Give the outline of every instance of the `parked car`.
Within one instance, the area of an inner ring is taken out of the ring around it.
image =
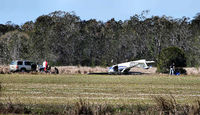
[[[11,72],[16,72],[20,71],[21,72],[25,72],[36,71],[37,66],[34,62],[25,60],[14,60],[16,61],[12,61],[9,67]]]

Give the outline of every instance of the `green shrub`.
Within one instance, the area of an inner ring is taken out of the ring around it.
[[[179,48],[175,47],[169,47],[167,48],[162,50],[159,56],[158,55],[157,71],[157,72],[162,73],[168,73],[171,65],[174,64],[175,68],[176,68],[175,71],[176,72],[182,73],[182,74],[184,73],[185,75],[186,71],[182,68],[186,66],[186,59],[184,51]]]

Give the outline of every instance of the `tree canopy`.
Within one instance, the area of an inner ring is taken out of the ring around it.
[[[73,65],[102,66],[106,66],[117,63],[138,59],[144,59],[158,61],[157,57],[160,53],[162,49],[173,46],[175,46],[183,50],[187,59],[187,66],[199,66],[200,62],[200,28],[199,13],[192,21],[185,17],[178,19],[174,19],[170,17],[162,16],[163,17],[153,16],[149,18],[145,17],[143,14],[131,16],[130,19],[123,21],[117,21],[113,18],[105,22],[98,21],[94,19],[86,20],[82,20],[73,13],[71,13],[60,11],[56,11],[47,15],[43,15],[38,17],[35,22],[29,21],[20,26],[8,23],[9,24],[0,24],[0,64],[8,64],[11,60],[18,59],[29,59],[40,63],[45,59],[47,59],[51,65]]]

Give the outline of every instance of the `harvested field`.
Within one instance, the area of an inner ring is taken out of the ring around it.
[[[31,74],[0,74],[0,89],[2,89],[0,97],[0,113],[6,114],[10,113],[15,114],[63,114],[97,114],[95,115],[104,114],[176,114],[192,114],[199,113],[200,91],[200,75],[186,76],[174,76],[153,74],[135,75],[86,75],[76,74],[70,75],[64,74],[60,75],[40,74],[35,75]]]
[[[7,101],[5,100],[9,98],[14,104],[19,102],[27,104],[29,103],[50,104],[60,104],[73,103],[78,101],[82,99],[86,100],[92,103],[100,104],[104,103],[113,104],[133,104],[131,103],[139,104],[137,103],[153,104],[152,97],[157,96],[168,96],[172,95],[176,98],[179,103],[192,103],[196,99],[200,98],[200,76],[179,76],[157,75],[102,75],[53,75],[41,75],[19,74],[2,74],[0,77],[0,81],[4,87],[2,100]]]

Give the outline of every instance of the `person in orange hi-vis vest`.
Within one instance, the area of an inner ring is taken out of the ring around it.
[[[47,64],[48,64],[46,60],[43,62],[44,71],[47,71]]]

